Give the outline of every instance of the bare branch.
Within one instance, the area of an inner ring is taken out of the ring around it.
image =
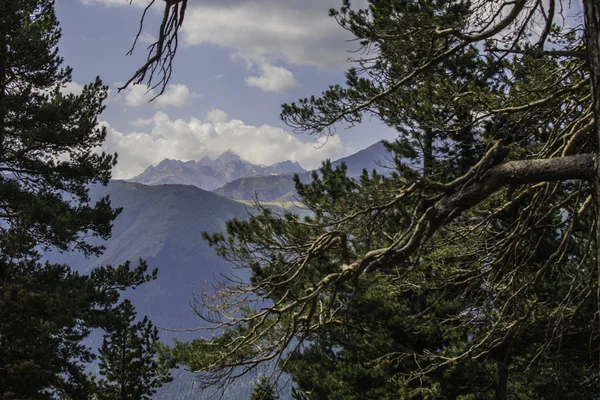
[[[141,84],[145,82],[148,87],[148,91],[160,87],[160,91],[150,101],[163,94],[170,79],[173,71],[173,62],[177,51],[178,43],[178,33],[184,19],[187,6],[187,0],[162,0],[165,2],[162,21],[159,28],[158,39],[153,43],[148,46],[148,55],[146,61],[123,86],[118,88],[119,92],[125,89],[131,85]],[[142,32],[144,21],[148,11],[154,4],[157,0],[150,0],[149,5],[145,8],[140,21],[140,26],[132,47],[127,54],[131,56]],[[158,82],[154,83],[155,74],[159,74]]]

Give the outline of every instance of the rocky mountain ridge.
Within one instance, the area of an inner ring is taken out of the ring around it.
[[[257,198],[261,201],[294,201],[296,196],[295,187],[292,174],[276,176],[257,176],[240,178],[227,183],[213,192],[230,199],[251,201]],[[377,170],[379,174],[388,175],[392,166],[391,160],[392,156],[387,150],[382,142],[378,142],[351,155],[332,162],[332,166],[335,167],[344,163],[347,168],[347,176],[358,179],[364,169],[368,171]],[[312,172],[298,173],[302,183],[310,183]]]
[[[148,185],[175,184],[193,185],[202,189],[211,191],[237,179],[248,177],[281,175],[306,172],[299,163],[287,160],[268,166],[254,164],[245,160],[229,149],[214,160],[208,157],[204,157],[197,161],[185,161],[165,159],[155,166],[150,166],[141,174],[128,181]]]

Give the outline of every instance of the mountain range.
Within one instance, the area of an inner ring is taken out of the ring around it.
[[[208,156],[196,161],[184,161],[165,159],[156,166],[150,166],[142,173],[128,181],[149,185],[176,184],[192,185],[205,190],[214,190],[229,182],[240,178],[256,176],[268,176],[306,172],[297,162],[285,161],[268,166],[253,164],[245,160],[230,150],[228,150],[212,161]]]
[[[243,177],[225,184],[214,192],[230,199],[251,201],[257,198],[261,201],[269,202],[294,201],[296,196],[294,185],[293,176],[289,175]],[[391,161],[390,153],[386,149],[382,142],[377,142],[367,148],[347,157],[332,162],[333,167],[346,164],[348,177],[358,178],[365,169],[370,172],[376,169],[380,174],[388,175],[390,171]],[[311,181],[312,172],[299,173],[300,182],[306,183]]]

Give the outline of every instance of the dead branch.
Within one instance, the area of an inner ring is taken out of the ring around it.
[[[145,83],[150,91],[160,87],[160,91],[150,101],[163,94],[171,78],[173,70],[173,63],[178,47],[178,37],[179,29],[183,23],[187,6],[187,0],[162,0],[165,2],[162,21],[159,28],[158,39],[153,43],[148,46],[148,55],[146,61],[123,86],[118,88],[119,92],[125,89],[131,85],[141,84]],[[126,55],[132,55],[142,32],[146,15],[149,10],[157,0],[150,0],[141,17],[139,29],[137,33],[132,47]],[[159,79],[155,82],[155,74],[159,74]]]

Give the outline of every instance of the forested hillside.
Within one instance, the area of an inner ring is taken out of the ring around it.
[[[192,314],[188,301],[194,290],[203,285],[205,280],[211,281],[231,267],[214,253],[200,236],[205,231],[223,231],[226,221],[232,218],[244,218],[248,215],[244,206],[193,186],[177,185],[150,186],[120,181],[112,181],[105,187],[93,187],[91,191],[92,200],[109,195],[114,207],[123,207],[123,211],[114,222],[112,238],[103,243],[107,248],[100,257],[87,259],[68,254],[61,259],[85,272],[102,265],[117,265],[127,260],[145,259],[151,268],[159,268],[159,278],[130,293],[141,313],[150,315],[157,325],[174,329],[186,329],[196,326],[187,324]]]

